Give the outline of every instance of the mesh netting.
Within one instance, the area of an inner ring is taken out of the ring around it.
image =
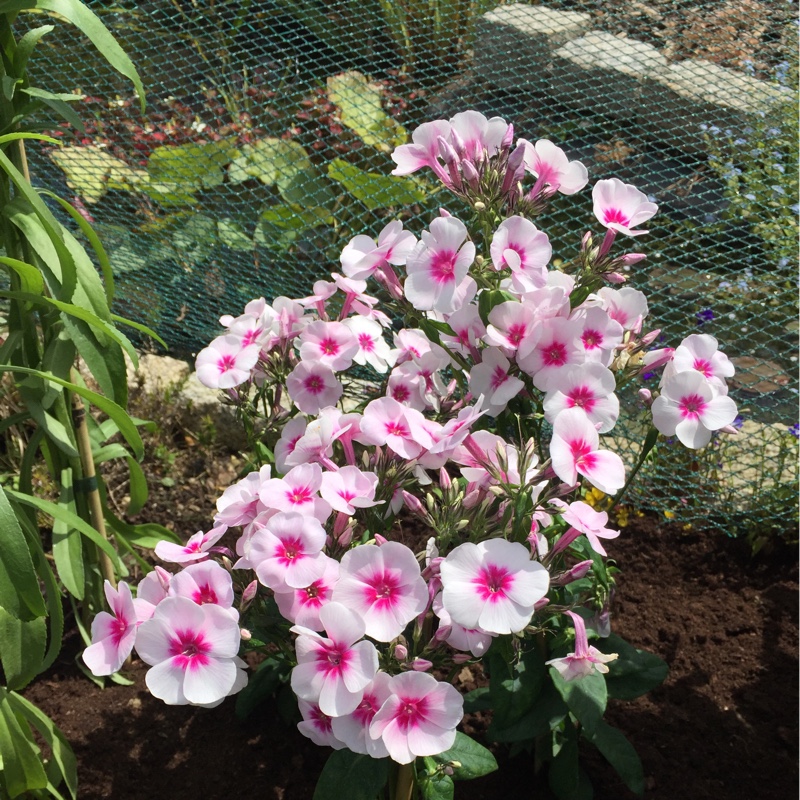
[[[273,0],[269,2],[89,2],[131,56],[147,87],[147,112],[142,117],[130,87],[66,24],[45,39],[31,72],[31,85],[86,95],[76,106],[85,130],[59,126],[65,148],[30,148],[31,167],[37,183],[73,199],[96,224],[118,277],[117,312],[154,327],[178,355],[190,356],[218,334],[220,313],[238,313],[252,297],[306,296],[314,280],[336,268],[342,246],[356,233],[377,233],[388,218],[399,217],[418,234],[444,201],[455,214],[459,208],[423,180],[392,180],[389,153],[420,123],[471,108],[512,121],[519,136],[551,139],[588,166],[592,180],[615,176],[646,191],[660,206],[645,247],[650,259],[630,272],[630,284],[647,292],[654,324],[666,330],[673,345],[690,332],[712,333],[736,359],[738,373],[731,391],[741,409],[746,437],[720,440],[689,457],[667,442],[645,467],[635,505],[668,510],[689,523],[703,519],[732,529],[795,528],[797,395],[796,242],[797,225],[796,24],[794,5],[776,0],[649,0],[645,2],[550,0],[546,4],[413,0]],[[578,249],[576,234],[593,226],[586,192],[559,202],[542,222],[560,259],[568,260]],[[638,430],[620,431],[618,445],[633,460]]]

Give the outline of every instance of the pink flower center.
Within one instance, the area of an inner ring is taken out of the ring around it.
[[[310,720],[315,728],[322,733],[328,734],[332,732],[331,718],[323,713],[318,706],[314,705],[309,712]]]
[[[590,350],[600,347],[603,340],[603,336],[601,332],[596,330],[588,329],[582,333],[581,338],[585,349]]]
[[[395,718],[401,730],[406,731],[411,728],[417,727],[427,719],[428,706],[429,704],[426,697],[415,697],[413,698],[400,698],[400,705],[397,711]]]
[[[328,675],[332,673],[336,674],[340,674],[345,671],[352,657],[352,652],[333,642],[331,645],[322,645],[316,655],[317,665],[317,670]]]
[[[330,593],[329,589],[320,581],[316,581],[304,589],[299,590],[299,599],[302,606],[307,607],[320,607],[323,603]]]
[[[334,339],[328,338],[321,341],[319,344],[320,349],[323,355],[330,356],[336,355],[339,351],[340,347],[338,343]]]
[[[553,342],[546,346],[543,352],[543,359],[545,366],[561,366],[567,362],[567,349],[565,345],[559,342]]]
[[[307,487],[298,487],[287,493],[287,498],[290,503],[294,505],[302,505],[312,501],[312,491]]]
[[[304,381],[304,388],[312,394],[316,395],[323,391],[326,386],[322,377],[317,375],[311,375]]]
[[[127,631],[129,626],[125,619],[117,616],[111,624],[111,636],[117,647]]]
[[[192,598],[194,602],[200,605],[208,603],[214,604],[218,604],[218,598],[213,588],[209,584],[205,584],[197,587],[199,588],[193,593]]]
[[[699,371],[707,378],[713,377],[713,369],[711,364],[708,360],[696,357],[693,363],[693,368]]]
[[[688,419],[696,419],[702,414],[705,409],[707,404],[704,399],[699,395],[696,394],[687,396],[681,398],[679,405],[680,412],[683,418]]]
[[[573,389],[567,399],[567,403],[568,407],[579,407],[584,409],[587,413],[591,412],[596,402],[593,392],[587,386],[580,386]]]
[[[507,374],[499,364],[495,369],[491,377],[490,383],[492,390],[497,390],[508,378]]]
[[[358,335],[358,342],[360,347],[363,351],[368,353],[374,351],[375,347],[375,343],[370,335],[366,333],[362,333]]]
[[[277,557],[286,566],[290,565],[294,563],[305,555],[303,551],[302,541],[298,538],[281,540],[281,544],[276,553]]]
[[[449,250],[442,250],[434,253],[431,259],[430,266],[430,276],[437,282],[442,284],[454,281],[454,277],[456,253]]]
[[[218,361],[218,368],[221,374],[234,368],[235,364],[235,356],[228,354],[220,357]]]
[[[576,468],[587,470],[591,470],[595,465],[597,460],[588,443],[581,439],[569,442],[571,453],[575,461]]]
[[[480,598],[485,601],[494,602],[506,598],[507,592],[511,587],[513,583],[513,577],[506,568],[492,564],[488,564],[481,568],[479,575],[473,581],[478,591]]]
[[[256,340],[261,333],[261,329],[256,328],[247,331],[242,338],[242,343],[244,346],[248,346],[256,341]]]
[[[402,437],[409,437],[409,431],[399,422],[395,421],[391,421],[385,424],[385,430],[387,435],[390,435]]]
[[[629,217],[619,209],[613,208],[609,208],[604,211],[604,220],[606,224],[612,223],[616,223],[626,227],[629,225]]]
[[[410,390],[406,386],[402,385],[398,385],[393,388],[392,393],[393,398],[402,403],[406,401],[410,396]]]
[[[520,268],[524,269],[526,262],[526,253],[523,247],[515,243],[508,243],[505,248],[507,250],[511,250],[516,252],[520,259]],[[503,263],[506,267],[508,265],[504,257]]]
[[[511,344],[516,348],[527,333],[525,324],[515,323],[509,326],[506,337],[510,344]]]
[[[353,717],[365,728],[371,721],[377,712],[380,706],[375,695],[369,694],[365,694],[361,702],[353,713]]]
[[[211,649],[201,633],[197,631],[176,631],[176,638],[170,640],[168,650],[176,665],[185,671],[195,669],[209,663],[208,653]]]
[[[387,571],[374,574],[370,580],[366,581],[366,586],[364,590],[364,595],[367,602],[380,608],[393,607],[399,597],[401,583],[397,576],[391,572]]]

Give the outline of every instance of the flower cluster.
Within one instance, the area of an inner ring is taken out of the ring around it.
[[[640,390],[657,429],[696,448],[737,416],[724,381],[734,370],[711,336],[693,334],[675,349],[649,350],[660,331],[644,332],[649,307],[643,292],[619,284],[641,253],[612,254],[616,236],[635,237],[658,209],[641,191],[616,179],[598,181],[592,192],[595,216],[605,232],[601,241],[586,233],[573,262],[554,270],[549,236],[531,221],[557,193],[577,194],[589,180],[585,168],[548,140],[515,142],[512,125],[471,111],[421,126],[392,156],[401,175],[429,168],[470,213],[469,225],[444,209],[418,237],[394,219],[376,237],[355,236],[340,253],[340,271],[315,283],[309,297],[252,300],[241,315],[220,318],[226,331],[197,356],[197,377],[236,404],[275,455],[222,493],[212,529],[181,546],[161,544],[157,556],[186,566],[174,576],[158,568],[140,584],[135,601],[126,586],[108,596],[115,615],[99,615],[85,661],[99,675],[118,669],[133,647],[149,665],[148,687],[166,702],[212,704],[242,687],[244,674],[238,661],[239,613],[233,607],[232,573],[242,588],[241,620],[251,640],[247,610],[259,608],[257,640],[284,653],[292,664],[290,680],[303,718],[298,728],[317,743],[405,763],[450,749],[463,711],[462,696],[445,677],[505,639],[516,647],[547,630],[574,631],[575,651],[547,662],[568,681],[607,669],[614,656],[591,647],[580,608],[608,601],[603,541],[617,537],[606,515],[581,500],[582,487],[616,495],[626,485],[626,466],[605,440],[621,413],[616,389],[664,365],[660,396]],[[401,541],[395,521],[401,512],[425,533],[412,548]],[[221,536],[236,531],[230,552],[216,545]],[[368,381],[351,378],[354,365],[375,375]],[[228,571],[210,558],[228,552]]]

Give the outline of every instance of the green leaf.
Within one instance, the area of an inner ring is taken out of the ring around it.
[[[242,226],[230,218],[225,218],[218,221],[218,234],[221,242],[232,249],[238,251],[243,252],[252,251],[254,246],[253,240],[246,234]]]
[[[94,543],[99,549],[108,554],[117,572],[123,572],[116,549],[107,541],[90,525],[81,518],[64,508],[44,499],[27,495],[7,488],[7,493],[18,503],[32,507],[67,525],[70,525]]]
[[[160,540],[179,544],[183,541],[179,535],[156,523],[143,523],[135,525],[126,523],[118,518],[109,510],[105,508],[104,516],[110,528],[124,537],[131,544],[146,549],[154,549]]]
[[[250,678],[245,688],[236,695],[235,712],[238,720],[245,720],[255,708],[275,693],[284,680],[285,676],[285,671],[279,661],[273,658],[268,658],[259,665],[257,670]]]
[[[407,206],[422,202],[425,198],[426,194],[412,179],[363,171],[341,159],[334,159],[328,166],[328,177],[339,183],[354,197],[366,205],[370,210],[398,206]]]
[[[0,607],[12,616],[25,621],[44,616],[46,612],[45,602],[40,589],[32,558],[22,529],[2,487],[0,487]]]
[[[493,647],[489,655],[490,688],[493,712],[492,722],[488,736],[494,738],[495,730],[509,727],[518,721],[532,709],[542,687],[545,674],[545,664],[536,649],[530,649],[522,653],[516,663],[509,664],[504,653],[497,647]]]
[[[44,283],[41,273],[36,267],[21,261],[4,256],[0,258],[0,262],[16,273],[20,279],[22,292],[38,295],[43,291]]]
[[[495,758],[491,752],[465,734],[459,731],[456,735],[454,745],[448,750],[432,757],[437,764],[452,766],[454,780],[467,780],[483,776],[497,770],[498,766]]]
[[[260,216],[254,235],[254,240],[258,245],[277,247],[287,249],[299,234],[312,229],[324,223],[318,214],[288,205],[277,205],[266,208]]]
[[[616,634],[611,634],[608,638],[597,640],[594,645],[605,654],[618,653],[618,659],[608,663],[609,671],[606,677],[609,696],[625,700],[632,700],[660,686],[667,677],[669,669],[665,661],[655,654],[637,649]]]
[[[333,751],[329,757],[319,777],[313,796],[313,800],[341,800],[345,789],[348,800],[374,800],[383,789],[388,779],[388,758],[374,759],[367,755],[359,755],[347,749]]]
[[[47,784],[47,777],[40,758],[39,749],[33,740],[29,729],[23,729],[8,700],[9,695],[4,688],[0,686],[0,755],[2,755],[2,776],[8,796],[13,799],[28,791],[45,788]]]
[[[504,727],[492,723],[486,734],[493,740],[499,742],[523,742],[532,740],[553,730],[560,724],[568,713],[568,708],[551,682],[547,681],[531,709],[515,723]]]
[[[222,141],[203,143],[191,143],[183,145],[158,147],[152,152],[147,165],[147,171],[153,182],[171,185],[182,191],[191,193],[204,188],[211,188],[221,185],[224,179],[224,168],[237,151],[233,143]],[[142,187],[147,191],[148,185]]]
[[[28,621],[22,621],[13,617],[0,608],[0,658],[8,689],[22,689],[41,671],[44,658],[47,638],[47,627],[44,617]]]
[[[8,702],[17,715],[25,717],[29,724],[37,730],[51,750],[52,758],[46,767],[50,779],[57,787],[63,780],[72,798],[77,798],[77,764],[76,759],[67,739],[58,727],[38,708],[22,696],[13,692],[8,694]],[[55,768],[52,772],[51,765]],[[57,769],[57,775],[53,774]]]
[[[109,182],[115,183],[117,187],[132,190],[141,182],[144,171],[135,170],[123,161],[110,155],[107,151],[94,146],[68,146],[52,151],[49,157],[65,172],[67,185],[83,198],[88,203],[93,204],[99,202],[109,189]]]
[[[182,257],[193,262],[203,261],[207,258],[219,241],[216,220],[202,214],[198,214],[193,216],[182,226],[176,230],[172,237],[172,243],[176,250],[180,251]]]
[[[595,671],[583,677],[569,681],[565,681],[557,670],[551,666],[550,675],[554,685],[572,714],[580,721],[587,734],[591,736],[602,719],[607,703],[607,691],[605,677]]]
[[[145,91],[138,74],[132,62],[100,19],[83,3],[78,0],[5,0],[0,6],[0,13],[37,9],[53,12],[71,23],[87,36],[107,62],[118,72],[129,79],[133,83],[140,101],[142,114],[145,108]]]
[[[316,217],[318,223],[327,222],[331,216],[331,211],[336,201],[336,195],[330,179],[314,168],[278,179],[277,186],[280,194],[285,202],[301,207],[305,215]]]
[[[113,321],[119,324],[128,326],[152,338],[164,347],[165,349],[169,349],[165,341],[154,331],[146,325],[127,319],[116,314],[112,314],[111,317]]]
[[[631,791],[640,796],[643,795],[645,786],[643,768],[639,757],[634,748],[621,731],[602,721],[596,728],[592,736],[587,737],[598,749],[614,768]]]
[[[18,40],[14,54],[13,69],[13,74],[18,77],[23,77],[27,66],[28,61],[33,51],[41,38],[55,29],[54,25],[44,25],[32,29],[28,31]]]
[[[434,776],[426,777],[422,779],[419,783],[421,789],[423,800],[453,800],[455,793],[455,784],[451,777],[438,771]],[[433,761],[432,759],[426,758],[425,762]]]
[[[84,566],[84,554],[79,532],[69,525],[67,519],[54,519],[52,529],[52,552],[59,578],[69,593],[79,600],[83,600],[85,593],[86,578]],[[66,468],[61,471],[60,485],[61,489],[58,506],[68,514],[77,516],[73,486],[73,473],[71,468]]]
[[[237,153],[230,165],[228,173],[230,183],[239,183],[255,177],[268,186],[272,186],[280,179],[288,179],[298,173],[311,169],[312,164],[305,149],[297,142],[268,136],[251,144],[245,144]]]
[[[479,313],[481,319],[487,326],[489,323],[489,315],[495,306],[508,301],[514,301],[517,299],[508,292],[501,290],[489,290],[481,292],[478,299]]]
[[[107,398],[83,387],[62,379],[52,374],[29,368],[0,364],[0,372],[7,371],[31,375],[56,384],[72,391],[79,395],[113,419],[122,435],[130,445],[137,459],[141,459],[144,455],[142,440],[132,420],[122,408]]]
[[[593,793],[591,785],[586,775],[579,765],[578,742],[578,734],[576,728],[568,722],[560,748],[551,763],[548,773],[548,782],[551,789],[559,800],[591,800]]]
[[[408,137],[405,129],[384,111],[382,105],[382,91],[379,85],[370,83],[364,75],[357,71],[348,71],[327,78],[328,97],[339,109],[339,117],[342,123],[351,129],[368,145],[388,153],[398,146],[405,143]]]

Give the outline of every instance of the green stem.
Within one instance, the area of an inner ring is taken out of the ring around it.
[[[612,504],[608,510],[609,513],[615,509],[626,493],[653,447],[655,446],[659,433],[655,427],[651,426],[647,434],[637,462],[619,493],[616,495]]]

